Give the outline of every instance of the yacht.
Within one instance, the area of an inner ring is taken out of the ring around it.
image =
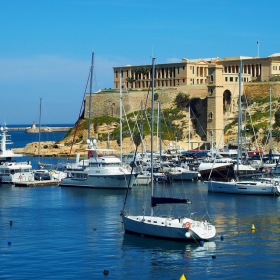
[[[8,129],[5,123],[0,129],[1,133],[0,135],[1,139],[0,158],[0,183],[4,183],[11,184],[18,182],[26,181],[30,181],[34,180],[34,175],[30,161],[17,161],[14,159],[23,157],[23,154],[15,154],[11,149],[7,149],[6,146],[8,144],[12,144],[11,137],[8,133]]]
[[[103,149],[95,148],[96,140],[92,141],[88,140],[88,158],[81,161],[78,154],[75,163],[70,163],[66,164],[64,171],[67,173],[67,177],[62,179],[59,185],[66,187],[80,187],[91,188],[114,189],[124,189],[131,188],[137,176],[137,173],[131,171],[131,167],[122,163],[120,159],[115,155],[113,154],[114,150],[112,149]]]

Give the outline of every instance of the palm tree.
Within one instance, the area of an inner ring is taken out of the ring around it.
[[[127,77],[126,79],[127,83],[129,83],[131,87],[132,88],[133,88],[133,84],[135,81],[136,80],[132,77]]]

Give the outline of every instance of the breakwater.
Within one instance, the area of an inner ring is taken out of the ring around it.
[[[44,133],[55,132],[67,132],[73,127],[41,127],[40,132]],[[27,133],[39,133],[39,129],[38,127],[34,128],[28,127],[9,127],[9,131],[25,131]]]

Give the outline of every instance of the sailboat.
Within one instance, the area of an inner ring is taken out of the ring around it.
[[[158,238],[189,241],[200,240],[208,240],[214,237],[216,233],[215,226],[208,221],[198,221],[188,217],[184,217],[158,216],[154,214],[154,207],[161,204],[180,203],[190,205],[189,199],[162,197],[154,197],[154,191],[153,168],[151,168],[151,215],[145,215],[145,213],[138,215],[131,215],[127,213],[125,208],[127,196],[126,194],[123,208],[121,214],[125,232],[130,233]],[[151,166],[153,166],[153,146],[154,126],[153,122],[154,118],[154,87],[155,65],[155,58],[152,58],[152,106],[151,110],[152,114],[151,135]]]
[[[66,173],[65,173],[62,171],[58,171],[55,169],[49,169],[43,168],[49,166],[49,168],[53,166],[53,164],[49,164],[43,163],[40,162],[40,158],[41,140],[41,122],[42,102],[42,98],[40,98],[40,102],[39,119],[39,128],[38,133],[39,131],[38,150],[38,165],[40,169],[35,170],[34,173],[34,180],[40,181],[51,180],[56,184],[60,181],[61,181],[61,179],[66,177]]]
[[[77,154],[75,163],[67,163],[64,170],[67,174],[67,177],[63,179],[59,185],[66,187],[100,188],[105,189],[122,189],[131,188],[137,176],[136,172],[131,172],[132,168],[128,165],[122,164],[121,160],[114,154],[115,150],[113,149],[101,149],[97,147],[97,140],[90,137],[90,122],[91,110],[92,88],[93,71],[94,51],[92,55],[90,88],[89,105],[88,134],[87,144],[88,146],[86,150],[88,155],[87,159],[80,160],[80,155]]]
[[[238,180],[238,176],[236,181],[233,179],[228,182],[220,182],[212,180],[207,182],[208,188],[208,192],[222,193],[241,194],[264,195],[273,195],[280,194],[279,180],[273,180],[243,181]],[[236,175],[239,171],[240,160],[242,151],[241,150],[242,148],[240,144],[241,120],[241,104],[242,82],[242,61],[240,61],[239,84],[239,91],[238,104],[239,108],[238,113],[238,149],[237,166]]]

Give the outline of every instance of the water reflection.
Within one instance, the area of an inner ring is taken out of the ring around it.
[[[172,259],[191,258],[203,257],[203,256],[215,253],[216,249],[216,243],[212,241],[202,243],[191,242],[193,243],[186,243],[178,241],[167,240],[159,239],[144,237],[139,236],[130,234],[124,234],[123,239],[122,245],[122,249],[125,253],[126,250],[130,251],[133,250],[137,253],[144,252],[149,252],[152,254],[158,253],[162,253],[164,256]]]

